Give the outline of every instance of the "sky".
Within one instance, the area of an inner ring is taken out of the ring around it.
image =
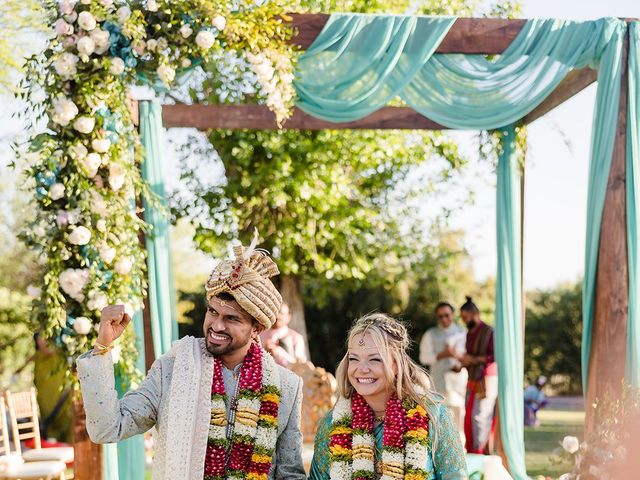
[[[526,161],[525,228],[525,259],[524,263],[525,285],[527,289],[550,288],[560,283],[575,281],[581,277],[583,269],[587,174],[591,126],[596,89],[594,84],[529,126],[528,156]],[[474,159],[477,146],[476,133],[454,132],[452,136],[459,141],[462,149],[472,161],[464,173],[460,184],[472,184],[476,193],[475,203],[453,213],[449,223],[452,228],[463,228],[466,232],[464,243],[472,258],[476,279],[482,280],[495,275],[496,267],[495,242],[495,177],[489,166]],[[578,20],[593,19],[608,16],[640,18],[640,0],[523,0],[523,18],[541,18],[552,17]],[[3,97],[0,101],[0,164],[4,165],[9,155],[6,140],[22,128],[9,115],[15,104]],[[176,158],[167,147],[168,178],[176,178]],[[446,204],[461,195],[461,191],[453,191],[441,197],[440,202]],[[172,131],[169,136],[174,142],[186,137],[186,131]],[[426,206],[424,216],[427,220],[434,212]]]
[[[594,84],[530,125],[525,177],[524,281],[526,289],[545,289],[561,283],[576,281],[581,278],[583,271],[585,236],[588,163],[593,112],[595,101],[596,85]],[[451,219],[451,226],[467,230],[465,244],[472,257],[475,276],[480,280],[496,275],[495,235],[495,177],[488,167],[476,164],[468,172],[469,178],[477,179],[475,204],[465,208]],[[524,0],[522,18],[561,18],[577,20],[586,20],[609,16],[640,18],[640,0]],[[465,132],[456,134],[464,149],[472,154],[476,146],[473,135]]]

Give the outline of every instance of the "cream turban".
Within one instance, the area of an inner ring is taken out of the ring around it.
[[[241,246],[235,246],[233,249],[235,260],[227,260],[219,262],[213,270],[205,286],[207,300],[223,292],[227,292],[232,295],[241,307],[267,329],[271,328],[279,312],[282,301],[282,297],[269,278],[280,273],[278,268],[266,251],[255,249],[256,238],[247,249]]]

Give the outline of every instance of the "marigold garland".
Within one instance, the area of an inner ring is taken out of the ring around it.
[[[394,393],[387,402],[384,425],[382,456],[379,460],[378,471],[381,475],[381,480],[401,479],[410,480],[422,480],[426,478],[426,468],[429,445],[429,418],[424,408],[409,399],[401,402]],[[329,476],[333,480],[365,480],[375,478],[375,439],[373,431],[374,413],[362,396],[354,392],[351,399],[341,398],[334,408],[329,446],[331,467]]]
[[[253,343],[244,361],[240,372],[238,392],[236,400],[236,414],[231,439],[227,438],[226,396],[222,374],[222,361],[218,358],[214,358],[214,370],[211,395],[212,401],[209,438],[205,460],[204,480],[238,479],[265,480],[270,469],[277,439],[278,409],[280,398],[279,384],[277,370],[274,362],[257,343]]]

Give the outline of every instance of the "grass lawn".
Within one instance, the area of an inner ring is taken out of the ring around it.
[[[538,428],[525,427],[525,445],[527,473],[531,476],[543,475],[555,478],[571,470],[571,465],[560,465],[552,464],[549,458],[555,448],[559,446],[559,442],[567,435],[577,436],[582,442],[584,419],[584,411],[550,410],[541,410],[538,415],[542,423]]]

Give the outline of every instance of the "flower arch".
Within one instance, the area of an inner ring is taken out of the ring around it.
[[[46,4],[54,33],[43,52],[29,59],[20,94],[38,120],[46,120],[46,129],[29,140],[28,188],[33,194],[36,215],[25,237],[28,243],[41,253],[43,272],[41,288],[31,288],[36,297],[33,311],[47,338],[52,338],[69,359],[86,350],[95,336],[100,310],[109,303],[124,303],[130,313],[140,308],[145,288],[145,255],[139,240],[139,232],[148,230],[134,207],[140,197],[150,198],[149,190],[140,176],[141,151],[139,137],[129,108],[128,87],[141,83],[160,91],[167,91],[192,69],[212,62],[216,53],[233,52],[247,59],[258,83],[258,100],[266,103],[280,121],[287,117],[293,104],[294,90],[292,86],[295,49],[287,42],[292,33],[280,1],[244,3],[240,0],[183,0],[176,2],[165,0],[126,1],[110,0],[50,0]],[[136,354],[134,334],[130,333],[120,343],[119,368],[125,378],[133,377]]]

